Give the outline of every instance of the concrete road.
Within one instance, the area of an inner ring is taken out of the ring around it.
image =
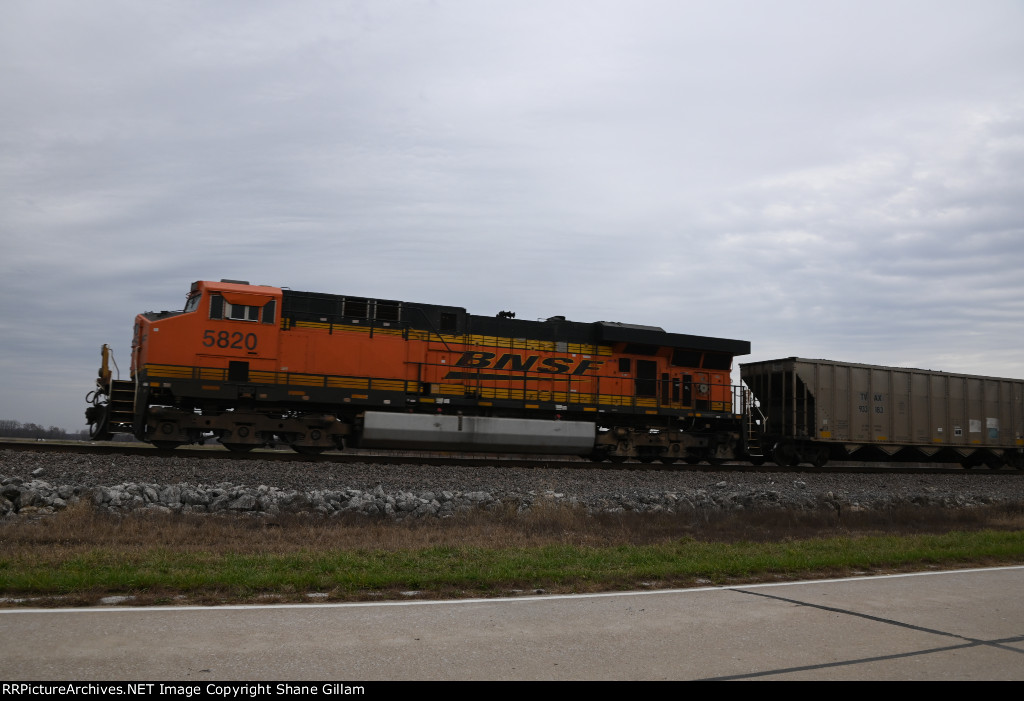
[[[201,608],[128,608],[53,610],[0,610],[0,652],[4,680],[168,680],[195,683],[212,681],[331,680],[348,682],[382,680],[684,680],[707,679],[862,680],[1024,680],[1024,566],[869,578],[616,594],[437,602]]]

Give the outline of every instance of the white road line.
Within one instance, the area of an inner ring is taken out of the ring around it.
[[[1019,570],[1024,570],[1024,565],[1012,566],[875,575],[828,579],[821,579],[737,585],[599,593],[459,599],[369,602],[214,605],[208,606],[89,607],[81,608],[0,609],[0,615],[12,615],[30,613],[113,613],[162,611],[167,612],[230,610],[354,608],[441,605],[458,605],[488,603],[516,603],[552,600],[583,599],[618,597],[631,597],[762,588],[869,581],[884,579]]]

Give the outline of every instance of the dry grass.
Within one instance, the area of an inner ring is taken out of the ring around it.
[[[560,506],[541,507],[519,515],[513,508],[494,512],[478,512],[446,519],[420,519],[397,522],[358,517],[329,519],[288,513],[271,518],[135,513],[120,516],[99,512],[82,502],[58,514],[31,520],[12,519],[0,524],[0,547],[8,556],[24,549],[67,553],[98,548],[127,552],[160,549],[244,554],[350,550],[398,551],[447,546],[490,548],[535,548],[554,545],[601,547],[653,545],[683,538],[711,542],[764,542],[872,534],[902,535],[980,530],[1024,530],[1024,505],[996,506],[957,510],[913,506],[885,511],[848,512],[767,510],[734,512],[700,511],[671,514],[628,513],[588,515],[583,510]]]

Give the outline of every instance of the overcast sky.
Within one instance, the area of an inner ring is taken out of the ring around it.
[[[1020,0],[689,1],[683,0],[381,0],[267,1],[4,0],[0,6],[0,418],[79,430],[103,343],[110,343],[126,379],[134,314],[180,307],[193,280],[230,278],[295,289],[464,306],[477,315],[511,309],[526,320],[551,316],[656,325],[673,332],[749,340],[754,351],[740,362],[795,356],[1024,378],[1024,3]]]

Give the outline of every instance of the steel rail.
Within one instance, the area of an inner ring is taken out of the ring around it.
[[[757,465],[729,462],[721,464],[653,463],[628,462],[622,463],[597,463],[581,458],[512,455],[508,456],[489,455],[392,453],[349,451],[330,451],[314,456],[300,454],[288,449],[259,448],[247,453],[237,453],[216,445],[201,447],[182,447],[172,450],[162,450],[148,444],[136,442],[102,442],[0,439],[0,450],[103,455],[119,455],[149,457],[172,457],[207,460],[225,460],[295,462],[317,462],[330,464],[439,465],[497,468],[571,469],[593,469],[635,471],[689,471],[727,473],[866,474],[940,474],[961,473],[1013,475],[1024,475],[1024,470],[980,468],[969,470],[955,464],[835,463],[820,468],[807,465],[785,467],[772,464]]]

